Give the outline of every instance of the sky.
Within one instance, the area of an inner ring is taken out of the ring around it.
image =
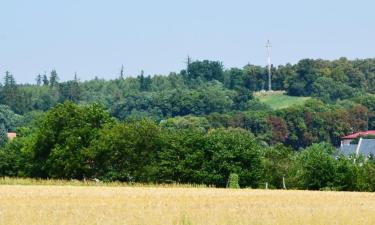
[[[0,0],[0,77],[8,70],[14,75],[18,83],[34,83],[38,73],[49,73],[52,69],[56,69],[62,81],[72,79],[75,72],[81,80],[92,79],[96,76],[100,78],[111,79],[118,77],[122,63],[127,76],[137,76],[142,69],[149,75],[177,72],[183,69],[188,55],[195,60],[209,59],[222,61],[225,68],[242,67],[248,63],[259,65],[266,65],[266,40],[270,40],[272,44],[272,61],[274,65],[289,63],[295,63],[304,58],[336,59],[343,56],[350,59],[375,57],[375,0],[363,0],[350,1],[342,0],[307,0],[271,0],[267,1],[237,0],[226,1],[218,0],[163,0],[153,1],[139,0],[135,1],[124,0]]]

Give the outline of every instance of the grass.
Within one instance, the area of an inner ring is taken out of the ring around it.
[[[203,188],[210,187],[202,184],[186,184],[172,183],[168,184],[140,183],[135,183],[113,182],[100,182],[102,181],[97,182],[92,180],[87,180],[83,181],[77,180],[71,179],[73,180],[51,179],[42,179],[24,178],[20,178],[0,177],[0,185],[14,185],[47,186],[88,186],[111,187],[164,187],[175,188],[173,187],[180,188]]]
[[[273,110],[281,109],[296,105],[301,105],[305,103],[311,97],[303,97],[289,96],[284,93],[286,92],[280,91],[275,91],[270,93],[266,92],[259,92],[255,94],[256,98],[258,98],[261,102],[266,104],[270,106]]]
[[[34,185],[17,185],[15,181],[10,185],[0,185],[0,224],[14,225],[19,224],[138,224],[236,224],[286,224],[291,225],[298,224],[375,224],[375,193],[324,192],[238,189],[224,189],[183,187],[171,186],[173,187],[122,186],[91,186],[83,185],[69,186],[67,181],[62,187],[52,182],[47,185],[37,185],[42,181],[34,181]]]

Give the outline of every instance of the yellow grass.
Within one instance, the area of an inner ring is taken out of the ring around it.
[[[77,180],[71,179],[73,180],[53,179],[45,179],[23,178],[0,177],[0,185],[34,185],[38,186],[42,185],[63,186],[95,186],[118,187],[167,187],[174,188],[172,187],[187,188],[202,188],[211,187],[206,185],[200,184],[187,184],[173,183],[165,184],[143,183],[136,183],[114,182],[100,182],[102,181],[97,182],[92,180],[84,180],[86,181]]]
[[[375,224],[375,194],[369,193],[323,192],[255,190],[247,189],[239,190],[204,188],[129,187],[81,186],[69,186],[1,185],[0,190],[0,224],[68,224],[166,224],[282,224],[295,225],[306,224]]]

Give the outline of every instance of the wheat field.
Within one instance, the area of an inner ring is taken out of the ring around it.
[[[240,190],[205,188],[155,187],[119,187],[87,186],[45,186],[23,185],[0,185],[0,224],[12,225],[17,224],[64,224],[68,225],[77,224],[91,225],[96,224],[231,224],[289,224],[375,224],[375,195],[371,193],[327,192],[295,191],[258,190],[244,189]]]

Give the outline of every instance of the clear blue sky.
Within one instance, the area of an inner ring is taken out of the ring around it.
[[[240,0],[223,1],[217,0],[160,0],[156,1],[100,0],[0,0],[0,76],[7,70],[12,72],[19,83],[34,82],[36,75],[55,68],[62,80],[72,79],[75,71],[82,80],[98,77],[109,79],[118,76],[121,65],[124,63],[126,75],[137,75],[143,69],[146,74],[166,74],[172,71],[180,71],[184,66],[184,62],[188,54],[194,59],[222,60],[226,68],[243,66],[248,62],[261,65],[265,65],[265,42],[269,38],[273,45],[273,64],[294,63],[303,58],[316,58],[333,59],[343,56],[350,58],[362,58],[375,57],[375,2],[371,0],[346,1],[342,0],[318,0],[310,1],[294,0],[262,1]]]

